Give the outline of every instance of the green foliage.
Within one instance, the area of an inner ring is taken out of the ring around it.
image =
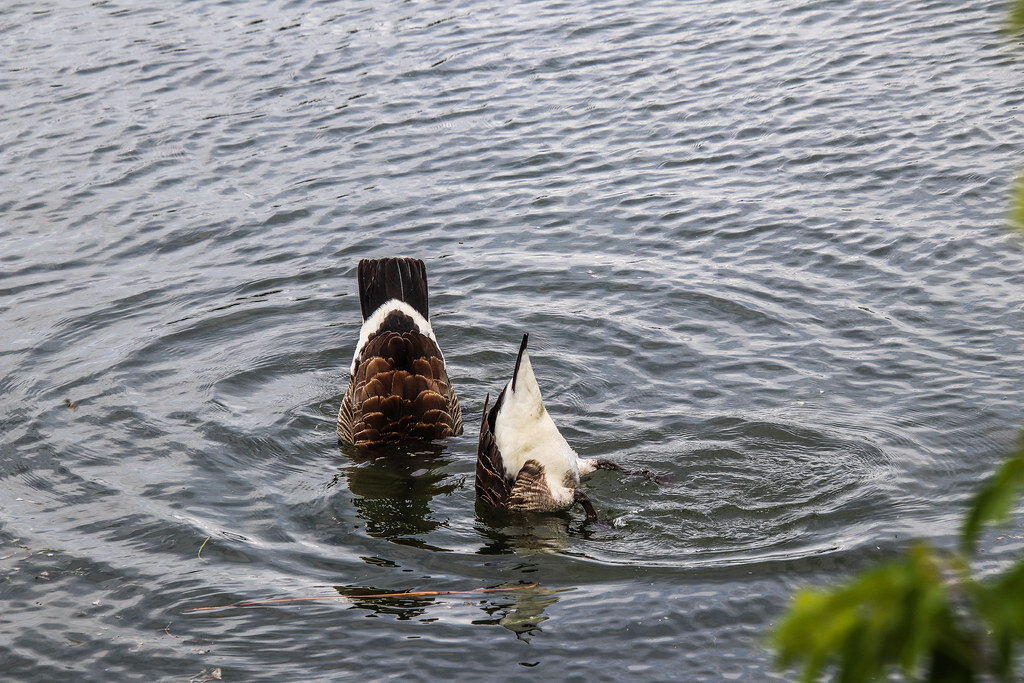
[[[1019,644],[1024,642],[1024,559],[1015,562],[999,575],[980,581],[970,574],[970,565],[980,533],[987,524],[1005,524],[1024,488],[1024,431],[1015,450],[976,495],[965,518],[961,532],[959,553],[941,553],[922,543],[911,549],[904,557],[863,572],[845,584],[825,589],[805,589],[798,592],[771,637],[781,667],[803,665],[803,681],[815,681],[831,669],[840,683],[855,683],[900,675],[932,682],[971,682],[980,679],[1015,680],[1014,666]],[[1009,216],[1010,225],[1024,233],[1024,172],[1013,186]],[[1024,0],[1010,0],[1006,31],[1018,38],[1024,31]]]
[[[837,680],[847,682],[871,680],[882,677],[895,667],[914,677],[927,662],[930,680],[973,680],[967,674],[973,654],[969,639],[957,623],[945,584],[943,564],[931,549],[919,544],[903,558],[865,572],[847,584],[828,590],[804,590],[797,594],[785,618],[773,633],[780,664],[786,667],[804,659],[803,681],[815,681],[831,663],[837,665]]]
[[[1020,231],[1024,231],[1024,172],[1017,179],[1013,188],[1011,195],[1009,214],[1009,222],[1012,227]]]
[[[1022,433],[1017,450],[1006,460],[993,477],[977,494],[965,520],[961,536],[961,550],[968,555],[972,553],[979,533],[983,525],[989,523],[1006,524],[1016,499],[1024,485],[1024,433]]]
[[[771,636],[781,667],[803,664],[803,681],[815,681],[833,666],[837,680],[846,683],[875,680],[900,672],[906,677],[931,681],[965,682],[988,676],[1013,681],[1016,645],[1024,640],[1024,560],[1014,563],[1004,573],[982,582],[971,576],[969,561],[983,525],[1006,522],[1024,486],[1024,432],[1019,445],[990,480],[977,492],[962,529],[960,553],[943,553],[919,543],[903,557],[861,573],[845,584],[827,589],[806,589],[799,592]]]
[[[1018,178],[1012,191],[1009,218],[1010,225],[1020,231],[1024,231],[1024,172]],[[1024,0],[1011,0],[1006,22],[1006,31],[1014,36],[1020,36],[1024,31]]]
[[[1004,573],[987,582],[973,586],[974,600],[980,617],[990,630],[992,652],[991,661],[993,673],[1005,680],[1012,680],[1016,644],[1024,639],[1024,561],[1018,561]]]
[[[1006,25],[1008,31],[1015,34],[1024,31],[1024,0],[1012,0],[1009,11]]]

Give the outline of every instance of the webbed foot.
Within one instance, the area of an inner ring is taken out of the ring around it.
[[[599,458],[594,461],[596,469],[617,471],[634,476],[641,476],[649,479],[660,486],[666,486],[670,485],[674,482],[645,468],[636,469],[632,468],[627,468],[615,462],[603,458]]]

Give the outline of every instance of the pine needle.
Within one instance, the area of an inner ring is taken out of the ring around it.
[[[209,540],[210,540],[211,536],[207,536],[204,540],[197,554],[197,558],[201,557],[201,553],[203,549]]]
[[[398,598],[429,596],[441,596],[514,591],[528,589],[537,587],[537,583],[511,587],[487,588],[458,591],[427,591],[369,594],[333,595],[237,602],[227,605],[210,606],[191,608],[183,612],[188,613],[242,607],[326,600],[363,599]]]

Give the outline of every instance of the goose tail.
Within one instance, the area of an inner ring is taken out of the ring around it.
[[[422,260],[411,258],[385,258],[381,259],[362,259],[358,265],[358,286],[362,316],[364,321],[388,301],[396,300],[406,303],[422,315],[425,320],[429,320],[427,283],[425,266]]]

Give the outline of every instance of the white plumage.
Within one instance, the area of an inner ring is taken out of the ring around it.
[[[512,379],[507,383],[490,411],[485,410],[481,428],[476,475],[476,493],[482,500],[492,505],[520,510],[553,511],[566,509],[578,502],[584,506],[589,517],[595,516],[593,507],[580,487],[580,477],[599,469],[620,469],[615,464],[602,460],[580,458],[563,437],[546,409],[526,348],[528,336],[524,335]]]
[[[365,319],[360,329],[360,334],[350,367],[350,376],[355,374],[358,361],[369,339],[378,333],[382,325],[391,313],[398,312],[404,314],[410,318],[416,330],[437,344],[437,341],[429,321],[419,312],[406,302],[396,299],[391,299],[379,306],[369,317]],[[443,362],[443,355],[438,347],[438,351]]]
[[[527,460],[535,460],[542,466],[547,483],[553,498],[560,508],[569,507],[574,501],[574,491],[580,480],[580,459],[561,434],[545,407],[528,354],[524,348],[516,377],[509,381],[504,390],[505,396],[496,416],[494,435],[506,473],[515,479]],[[572,488],[566,487],[571,482]]]

